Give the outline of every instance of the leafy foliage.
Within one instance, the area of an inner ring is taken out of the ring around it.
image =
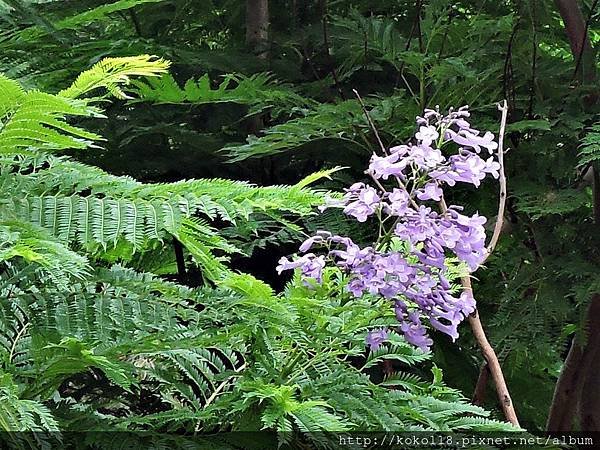
[[[440,367],[448,384],[471,396],[482,359],[467,331],[454,347],[435,335],[434,354],[423,362],[399,341],[381,350],[381,358],[365,352],[362,341],[368,328],[387,324],[384,308],[363,305],[326,283],[327,291],[309,292],[295,281],[282,295],[238,270],[244,270],[280,289],[285,282],[273,273],[277,258],[292,251],[304,234],[327,228],[365,244],[378,230],[355,226],[336,210],[310,216],[326,189],[334,190],[362,179],[366,161],[380,146],[352,89],[358,90],[386,148],[403,142],[414,133],[413,120],[426,107],[468,104],[486,130],[496,127],[496,102],[507,98],[510,110],[505,146],[509,193],[504,232],[486,270],[477,275],[479,313],[504,368],[521,422],[528,429],[541,431],[569,340],[588,335],[582,319],[591,295],[598,291],[598,234],[592,220],[594,197],[586,173],[597,164],[598,88],[574,75],[576,66],[587,71],[595,64],[573,58],[557,5],[549,0],[492,2],[434,0],[419,2],[271,2],[267,58],[258,58],[245,43],[245,2],[180,0],[46,1],[10,0],[0,4],[0,179],[0,268],[3,292],[1,325],[3,397],[13,410],[30,411],[21,422],[54,430],[40,413],[48,410],[61,429],[128,428],[183,432],[228,430],[232,427],[286,429],[341,427],[352,429],[442,429],[503,427],[437,379]],[[464,188],[448,199],[487,216],[492,228],[496,194],[485,184],[478,194]],[[590,2],[579,2],[592,46],[599,45],[598,15]],[[124,446],[184,447],[185,439],[168,435],[124,442]],[[354,308],[365,314],[334,341]],[[70,367],[44,382],[41,367]],[[309,175],[337,166],[348,167],[328,178]],[[498,408],[490,388],[484,406]],[[379,362],[395,358],[391,374]],[[165,60],[142,56],[150,53],[172,61],[170,75]],[[109,449],[115,443],[99,441],[96,446]],[[374,367],[358,371],[371,358]],[[305,369],[319,351],[324,355]],[[191,289],[165,279],[196,286]]]
[[[292,109],[311,106],[313,102],[305,99],[288,88],[272,83],[272,76],[263,73],[248,77],[231,74],[226,75],[216,89],[211,89],[211,81],[207,73],[196,81],[192,79],[187,80],[182,90],[170,74],[157,79],[149,79],[144,82],[136,82],[137,89],[136,94],[141,100],[159,103],[191,103],[195,105],[221,103],[235,103],[252,106],[251,113],[258,113],[273,106],[275,115],[290,113]]]
[[[579,155],[580,159],[579,165],[584,167],[590,163],[598,161],[600,158],[600,124],[597,123],[592,126],[589,131],[586,135],[582,140],[581,150]]]
[[[306,186],[329,176],[338,169],[318,171],[292,186],[259,187],[248,183],[218,179],[192,180],[158,184],[144,184],[127,177],[113,176],[97,168],[52,155],[51,151],[89,147],[101,137],[69,124],[68,118],[101,114],[95,99],[73,99],[103,88],[121,100],[130,76],[156,76],[168,66],[164,61],[141,57],[102,61],[76,79],[71,87],[55,95],[22,90],[13,80],[3,79],[3,86],[18,96],[6,101],[0,139],[9,144],[12,130],[18,130],[18,138],[2,159],[1,188],[5,198],[1,206],[0,339],[1,389],[0,423],[7,432],[47,432],[33,437],[48,446],[61,437],[57,430],[168,430],[181,432],[271,429],[277,432],[281,443],[298,436],[308,440],[318,432],[351,430],[360,427],[391,429],[398,426],[420,429],[512,429],[507,425],[488,420],[486,410],[468,407],[458,391],[445,400],[454,412],[436,419],[435,395],[406,388],[403,395],[388,395],[387,389],[373,384],[367,375],[384,355],[410,367],[431,357],[401,341],[365,359],[364,336],[371,324],[389,320],[390,311],[382,303],[373,309],[372,300],[348,298],[340,273],[331,273],[331,282],[313,291],[296,280],[279,296],[269,286],[250,275],[233,272],[226,264],[226,255],[242,251],[229,241],[241,241],[254,224],[300,231],[293,218],[311,214],[313,207],[322,202],[323,193]],[[127,266],[144,268],[143,257],[159,250],[170,237],[175,239],[201,271],[203,279],[215,283],[192,289]],[[372,394],[385,399],[388,419],[383,422],[374,416],[362,418],[355,399],[373,402]],[[340,385],[334,380],[345,379],[347,396],[328,398],[325,392]],[[8,436],[13,446],[34,446],[28,435]],[[455,427],[448,418],[461,417]],[[415,418],[412,409],[421,411],[422,417]],[[33,97],[36,107],[26,108]],[[226,225],[229,232],[218,233]]]

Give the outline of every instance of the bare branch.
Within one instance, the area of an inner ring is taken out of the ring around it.
[[[386,149],[375,126],[361,97],[356,89],[353,89],[353,92],[357,98],[362,108],[370,127],[374,134],[383,153],[383,154],[388,155],[387,149]]]
[[[498,141],[498,149],[497,154],[500,167],[499,172],[499,184],[500,186],[498,212],[492,237],[488,246],[487,247],[487,254],[485,258],[486,260],[496,247],[496,246],[503,228],[507,194],[507,184],[504,165],[504,138],[506,125],[508,114],[508,108],[507,101],[504,99],[502,105],[498,105],[498,108],[502,113],[500,129]]]
[[[516,413],[497,355],[488,340],[478,313],[477,308],[475,311],[467,318],[476,341],[481,350],[488,367],[491,376],[494,382],[498,398],[506,419],[515,426],[520,427]],[[470,276],[461,277],[461,283],[464,290],[473,293]],[[440,203],[440,208],[442,213],[446,213],[447,209],[444,199]]]
[[[498,398],[506,419],[515,426],[520,427],[516,413],[497,355],[488,340],[484,330],[477,309],[468,318],[473,334],[480,348],[489,368],[490,374],[494,382]],[[463,277],[461,281],[464,289],[472,292],[471,281],[469,277]]]

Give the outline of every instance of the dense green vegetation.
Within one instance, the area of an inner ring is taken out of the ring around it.
[[[272,430],[256,448],[275,448],[285,442],[326,446],[324,431],[517,431],[499,402],[477,338],[465,320],[456,343],[432,328],[433,350],[425,353],[394,332],[377,350],[365,344],[367,332],[398,324],[389,300],[369,294],[357,298],[348,291],[348,276],[337,268],[326,268],[320,285],[275,271],[279,258],[297,252],[299,243],[318,230],[327,230],[366,245],[382,233],[373,221],[359,224],[337,209],[317,209],[352,183],[369,181],[364,171],[373,153],[408,141],[415,134],[415,117],[438,105],[441,111],[469,104],[475,128],[500,133],[498,102],[506,99],[508,107],[504,157],[508,194],[504,217],[498,222],[498,185],[489,179],[477,190],[458,185],[445,200],[486,216],[490,236],[496,220],[503,228],[497,247],[471,281],[481,321],[500,363],[522,430],[600,431],[600,175],[600,93],[596,47],[600,46],[600,7],[595,0],[423,1],[215,0],[198,2],[181,0],[51,1],[3,0],[0,5],[0,430],[11,445],[29,448],[78,440],[68,431],[137,430],[151,433],[122,437],[143,448],[200,445],[218,432]],[[84,446],[108,449],[107,434],[89,434]],[[250,448],[254,435],[246,442],[219,442],[225,448]]]

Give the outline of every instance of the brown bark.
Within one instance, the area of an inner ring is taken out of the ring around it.
[[[268,59],[268,38],[269,16],[269,5],[268,0],[246,0],[246,44],[251,52],[259,59],[264,60]],[[254,115],[247,120],[247,133],[256,135],[260,130],[264,128],[264,117],[261,115]],[[266,172],[267,182],[273,182],[269,178],[270,174]]]
[[[565,29],[576,65],[576,74],[583,82],[587,83],[595,81],[596,77],[596,69],[595,52],[590,42],[587,31],[588,25],[576,0],[554,0],[565,25]],[[595,1],[594,5],[598,4]]]
[[[468,318],[472,331],[477,342],[487,363],[503,412],[507,420],[515,426],[520,427],[516,413],[497,355],[488,340],[484,330],[477,310]],[[471,281],[469,277],[464,277],[462,281],[463,289],[472,291]]]
[[[572,427],[573,418],[575,414],[578,394],[578,386],[580,386],[582,349],[574,338],[555,387],[552,401],[546,426],[546,431],[559,432],[570,431]]]
[[[258,57],[262,59],[266,59],[268,55],[268,37],[269,15],[269,7],[268,0],[246,0],[246,43],[250,49]]]
[[[600,428],[586,428],[584,427],[597,425],[598,415],[600,411],[600,395],[599,372],[594,373],[594,369],[599,366],[598,357],[600,353],[600,295],[593,296],[586,314],[587,320],[586,324],[587,338],[583,344],[579,339],[574,338],[556,386],[546,427],[547,431],[558,432],[570,431],[573,426],[573,421],[576,411],[582,431],[600,431]]]
[[[596,331],[597,337],[596,343],[590,356],[590,361],[587,370],[587,375],[581,391],[585,395],[580,395],[578,409],[578,416],[581,429],[585,431],[600,431],[600,332]]]
[[[489,377],[490,373],[489,368],[487,362],[482,364],[472,399],[472,403],[476,405],[483,406],[485,399],[486,390]]]
[[[599,419],[600,411],[600,382],[598,357],[600,357],[600,294],[594,294],[587,309],[585,322],[588,336],[584,343],[574,338],[556,385],[547,423],[547,431],[570,431],[573,426],[573,419],[576,413],[582,431],[600,431]],[[597,79],[595,52],[590,43],[587,31],[589,23],[585,20],[576,0],[554,0],[563,20],[576,66],[575,75],[584,83],[593,83]],[[600,180],[597,169],[594,168],[593,198],[594,214],[594,222],[600,226]],[[598,96],[594,94],[585,99],[584,103],[588,107],[597,102]],[[593,8],[599,3],[594,1]]]
[[[518,428],[520,426],[499,360],[484,331],[477,309],[468,318],[473,334],[481,350],[486,362],[482,367],[476,387],[474,397],[474,402],[483,403],[488,377],[491,375],[495,385],[497,395],[506,419]],[[506,204],[507,186],[504,168],[504,138],[506,125],[508,117],[508,106],[505,99],[502,104],[498,106],[502,113],[498,144],[498,162],[500,166],[499,182],[500,186],[498,212],[493,235],[487,248],[488,252],[486,258],[490,256],[494,249],[502,231]],[[472,292],[471,281],[469,277],[462,277],[461,282],[464,289]],[[446,212],[447,208],[444,198],[441,202],[441,210]]]

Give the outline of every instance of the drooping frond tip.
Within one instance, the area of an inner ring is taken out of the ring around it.
[[[59,92],[60,96],[71,98],[77,98],[97,89],[105,89],[113,96],[120,99],[125,99],[130,98],[122,89],[123,86],[128,85],[132,76],[142,76],[146,77],[157,76],[166,72],[170,65],[170,61],[150,55],[139,55],[141,56],[126,57],[106,58],[101,60],[88,70],[81,73],[71,85],[71,86]]]

